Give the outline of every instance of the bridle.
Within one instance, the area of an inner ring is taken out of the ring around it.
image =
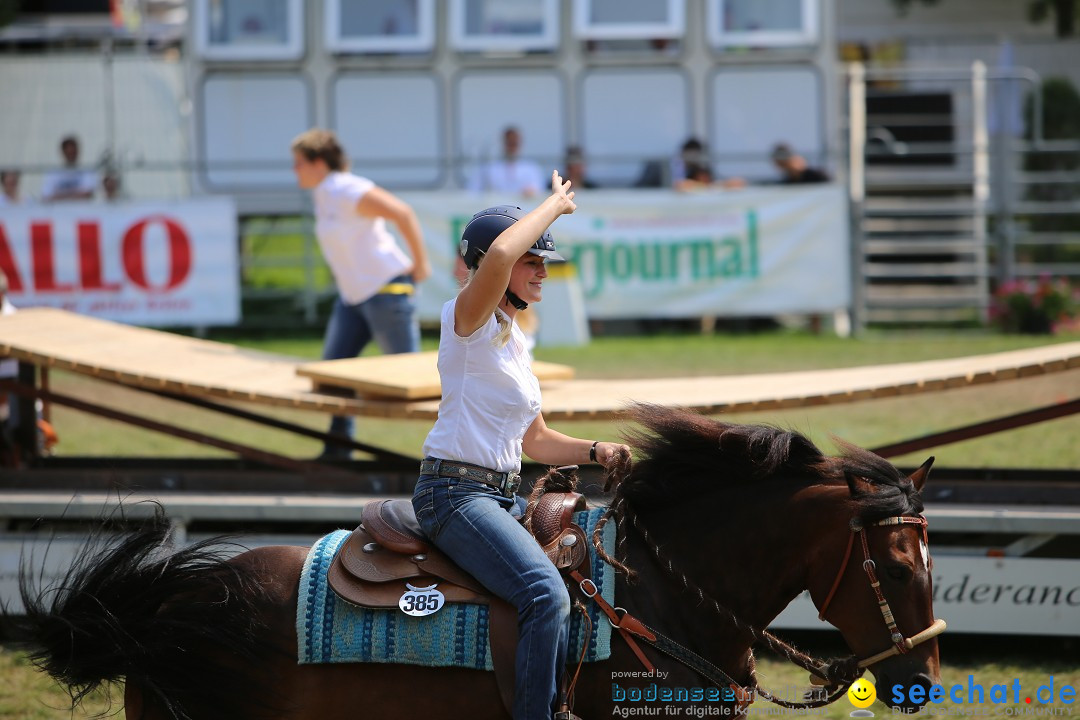
[[[630,574],[631,570],[603,552],[601,534],[603,526],[612,515],[618,515],[619,532],[625,542],[623,523],[628,516],[667,573],[682,584],[684,588],[697,594],[701,602],[712,607],[715,613],[728,616],[739,629],[748,631],[755,640],[766,642],[769,647],[810,672],[812,684],[826,686],[830,690],[825,698],[804,703],[784,701],[758,685],[751,666],[752,687],[743,686],[722,670],[676,642],[645,626],[623,610],[616,620],[610,613],[609,618],[615,627],[629,632],[708,678],[717,686],[735,689],[740,708],[745,709],[756,694],[776,704],[791,708],[812,708],[829,704],[842,696],[867,667],[892,656],[904,653],[945,631],[946,622],[938,618],[927,628],[906,639],[899,630],[876,575],[876,565],[870,556],[868,539],[862,522],[855,518],[849,524],[851,533],[840,569],[818,616],[822,619],[838,588],[847,568],[856,535],[860,537],[864,558],[862,565],[876,596],[893,644],[889,649],[863,659],[852,656],[827,663],[815,660],[792,647],[766,630],[759,630],[743,622],[728,609],[707,594],[684,574],[676,569],[672,561],[664,556],[646,528],[642,524],[620,496],[594,529],[593,544],[606,562]],[[896,516],[874,522],[869,526],[919,525],[922,529],[922,540],[927,543],[927,522],[924,517]],[[630,629],[631,625],[640,625],[648,634],[640,634]],[[629,638],[627,632],[622,633],[633,649],[634,644]],[[643,657],[636,648],[639,659]]]
[[[905,654],[916,646],[944,632],[946,628],[945,620],[936,619],[929,627],[907,638],[899,631],[895,618],[888,601],[885,597],[876,574],[876,564],[870,555],[867,527],[915,525],[921,528],[922,541],[928,548],[927,521],[922,515],[917,516],[900,516],[888,517],[865,526],[857,517],[849,523],[851,529],[843,559],[831,588],[820,608],[818,618],[825,621],[825,614],[846,572],[856,537],[860,539],[864,558],[862,566],[877,600],[879,608],[889,632],[892,645],[889,649],[858,661],[858,667],[864,668],[898,654]],[[932,567],[932,559],[928,559],[928,572]]]

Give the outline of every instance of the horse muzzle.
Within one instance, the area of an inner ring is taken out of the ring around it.
[[[932,678],[923,671],[912,675],[907,683],[897,683],[893,681],[888,673],[883,672],[878,681],[878,699],[892,709],[904,713],[914,713],[921,709],[929,700],[930,690],[935,684]]]

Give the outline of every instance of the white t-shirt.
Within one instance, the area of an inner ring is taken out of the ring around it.
[[[96,191],[98,180],[95,171],[75,168],[66,168],[48,173],[44,178],[41,190],[41,197],[45,200],[49,200],[59,193],[82,192],[88,192],[92,193]]]
[[[469,463],[501,472],[520,471],[523,434],[541,412],[540,385],[532,372],[523,332],[514,324],[510,340],[505,347],[495,347],[493,340],[501,328],[494,314],[469,337],[459,337],[454,330],[456,298],[442,306],[441,333],[438,361],[442,390],[438,419],[424,443],[424,456]]]
[[[469,189],[475,192],[491,192],[510,193],[518,195],[528,192],[536,193],[545,187],[546,183],[539,166],[534,162],[518,158],[514,161],[500,160],[481,167],[470,179]]]
[[[357,211],[357,202],[376,185],[369,179],[343,172],[331,172],[313,191],[316,220],[316,233],[321,249],[334,277],[341,297],[347,304],[357,304],[370,298],[391,279],[411,270],[413,263],[399,247],[388,230],[384,218],[367,218]]]

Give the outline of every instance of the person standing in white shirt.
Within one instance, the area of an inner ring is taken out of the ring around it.
[[[506,193],[524,197],[530,197],[538,193],[545,184],[542,171],[535,162],[521,158],[519,154],[522,143],[521,133],[516,127],[510,126],[503,131],[503,155],[501,159],[480,167],[470,179],[468,187],[470,191],[479,192]]]
[[[312,191],[315,209],[317,240],[337,285],[338,293],[324,339],[323,359],[355,358],[373,338],[386,355],[419,351],[419,327],[416,315],[415,286],[430,276],[431,270],[418,219],[409,205],[368,179],[348,172],[348,158],[333,132],[313,128],[297,137],[291,145],[298,186]],[[351,439],[354,425],[350,416],[334,416],[329,433]],[[343,445],[327,443],[320,459],[347,459],[352,451]],[[387,219],[394,224],[410,250],[411,258],[400,249],[386,227]]]
[[[64,159],[64,168],[49,172],[44,178],[41,193],[42,200],[49,202],[71,200],[85,200],[92,199],[98,183],[95,171],[78,168],[80,150],[78,138],[72,135],[63,138],[60,145],[61,153]]]

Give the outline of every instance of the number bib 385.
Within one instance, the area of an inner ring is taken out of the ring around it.
[[[417,588],[406,582],[407,591],[401,597],[398,604],[401,611],[410,616],[425,616],[433,614],[443,607],[445,600],[444,594],[436,589],[436,584],[427,587]]]

